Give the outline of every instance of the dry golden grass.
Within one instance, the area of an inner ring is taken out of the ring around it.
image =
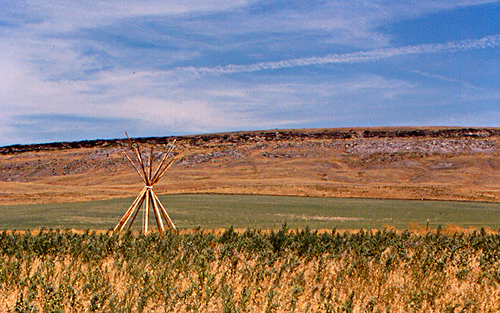
[[[183,234],[170,233],[163,237],[126,235],[119,238],[91,233],[77,234],[70,232],[43,232],[32,235],[0,233],[0,310],[22,312],[31,312],[34,308],[47,312],[248,312],[491,312],[500,311],[500,260],[498,235],[488,235],[485,231],[463,234],[428,233],[424,235],[408,232],[339,233],[325,232],[260,232],[246,231],[239,234],[230,229],[223,232],[187,231]]]

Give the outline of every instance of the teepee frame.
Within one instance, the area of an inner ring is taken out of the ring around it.
[[[125,151],[123,152],[136,171],[144,182],[145,186],[133,202],[120,221],[115,227],[113,231],[116,234],[122,231],[127,224],[130,229],[136,218],[141,208],[144,207],[143,212],[142,231],[146,234],[149,230],[149,213],[152,209],[156,220],[159,233],[165,233],[165,226],[176,229],[166,210],[159,200],[152,187],[163,177],[166,172],[174,163],[175,159],[165,162],[174,148],[175,139],[168,150],[163,156],[157,169],[153,172],[153,147],[147,159],[147,164],[146,166],[138,145],[134,144],[126,132],[125,133],[131,148],[134,153],[137,160],[138,167]],[[163,221],[165,219],[165,225]]]

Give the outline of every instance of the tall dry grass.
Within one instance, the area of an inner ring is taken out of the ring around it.
[[[398,232],[392,230],[347,232],[316,232],[308,230],[290,231],[285,226],[278,231],[264,232],[252,230],[237,233],[231,228],[223,232],[210,233],[202,231],[143,236],[129,233],[119,236],[86,232],[80,234],[67,231],[43,231],[37,234],[0,232],[0,311],[9,312],[365,312],[500,312],[500,234],[489,234],[484,230],[465,233],[444,234],[441,228],[432,233]]]

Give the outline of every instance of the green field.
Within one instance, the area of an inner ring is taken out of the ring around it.
[[[227,195],[170,195],[159,197],[178,228],[227,228],[231,226],[238,228],[279,228],[285,222],[292,228],[304,228],[308,226],[314,229],[326,228],[349,229],[394,227],[398,229],[408,228],[411,223],[425,225],[428,218],[432,228],[453,224],[463,227],[489,227],[495,230],[500,229],[500,203],[449,202],[441,201],[422,201],[355,199],[267,196]],[[57,204],[0,206],[0,229],[34,229],[43,228],[109,229],[114,227],[134,199],[131,198],[100,201]],[[141,223],[136,221],[137,226]]]

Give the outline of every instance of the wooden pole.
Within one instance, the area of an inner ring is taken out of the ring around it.
[[[152,175],[152,170],[153,154],[153,147],[151,147],[151,151],[150,152],[148,166],[149,164],[149,175],[148,180],[151,181]]]
[[[147,179],[141,174],[139,170],[131,159],[125,151],[123,151],[123,152],[136,171],[143,181],[147,184]]]
[[[153,191],[152,195],[154,196],[156,200],[159,205],[160,209],[160,211],[165,219],[167,223],[168,226],[174,229],[176,229],[175,225],[174,224],[170,218],[167,212],[159,200],[155,192]]]
[[[150,177],[152,181],[153,180],[154,180],[159,172],[160,172],[161,168],[171,152],[172,152],[174,148],[173,144],[177,141],[175,140],[174,140],[171,146],[167,152],[163,157],[160,163],[160,164],[152,177]]]
[[[143,195],[140,202],[137,206],[134,215],[133,213],[133,217],[128,227],[129,231],[130,230],[140,210],[145,199],[145,195]]]
[[[155,177],[154,178],[151,183],[151,185],[153,185],[157,183],[163,176],[169,168],[173,165],[176,160],[174,159],[173,158],[161,172],[160,174]]]
[[[149,225],[149,212],[150,198],[151,188],[145,187],[148,189],[146,193],[145,207],[143,217],[144,218],[143,223],[143,230],[144,234],[146,234],[148,233]]]
[[[146,188],[143,188],[143,189],[138,196],[137,196],[132,204],[119,222],[115,227],[113,231],[115,234],[119,232],[123,229],[130,217],[138,203],[144,195],[145,191],[146,193]]]
[[[143,160],[142,156],[140,152],[139,146],[137,143],[137,147],[133,144],[130,138],[127,133],[126,131],[125,133],[132,148],[135,152],[135,153],[140,165],[146,179],[146,184],[149,185],[149,180],[147,176],[147,173],[145,169]]]
[[[151,198],[154,213],[158,228],[160,234],[163,234],[165,230],[164,227],[161,215],[160,214],[157,203],[156,204],[156,199],[153,195]]]

